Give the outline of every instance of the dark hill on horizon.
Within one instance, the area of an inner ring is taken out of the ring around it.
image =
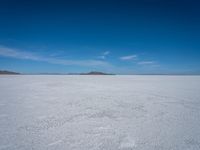
[[[106,73],[102,72],[93,71],[86,73],[80,73],[80,75],[115,75],[113,74]]]
[[[23,74],[17,72],[4,70],[0,70],[0,75],[17,75],[21,74],[22,75],[116,75],[114,74],[105,73],[103,72],[93,71],[86,73],[39,73],[29,74],[25,74],[21,73]]]
[[[20,74],[20,73],[9,71],[4,70],[0,70],[0,75],[16,75]]]

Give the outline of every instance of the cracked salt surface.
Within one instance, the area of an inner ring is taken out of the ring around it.
[[[127,137],[122,140],[124,141],[121,141],[120,148],[121,149],[132,149],[136,147],[135,141],[131,138],[127,136]]]
[[[29,149],[46,150],[139,150],[164,150],[168,149],[179,150],[185,149],[192,150],[200,149],[200,76],[63,76],[43,75],[41,76],[21,75],[19,76],[0,76],[0,150],[25,150]]]
[[[59,141],[55,141],[47,145],[49,146],[53,146],[58,144],[62,142],[62,140],[57,140]]]

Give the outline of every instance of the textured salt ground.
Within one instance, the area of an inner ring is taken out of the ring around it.
[[[33,76],[29,75],[17,75],[15,76],[0,76],[0,150],[25,150],[29,149],[44,150],[61,150],[65,149],[74,150],[164,150],[180,150],[184,149],[191,150],[195,150],[200,149],[200,76],[65,76],[37,75]]]

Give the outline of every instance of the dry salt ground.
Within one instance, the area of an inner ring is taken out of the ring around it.
[[[35,75],[18,75],[8,76],[0,76],[0,150],[200,150],[200,76],[103,76],[89,76]]]

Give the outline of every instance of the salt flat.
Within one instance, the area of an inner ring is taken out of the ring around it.
[[[102,150],[196,150],[200,149],[200,76],[117,76],[94,76],[30,75],[14,75],[8,76],[0,76],[0,150]]]

